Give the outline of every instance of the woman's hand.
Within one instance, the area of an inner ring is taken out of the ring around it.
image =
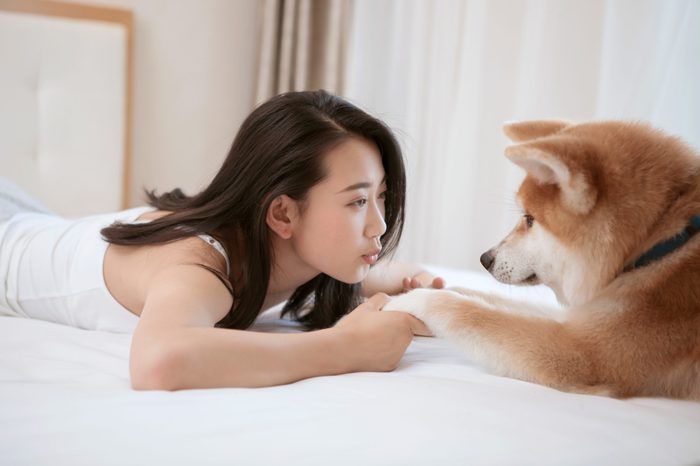
[[[351,371],[390,371],[396,368],[406,349],[412,340],[413,335],[427,335],[431,333],[420,320],[407,313],[390,311],[382,312],[381,308],[391,299],[384,293],[377,293],[356,308],[340,320],[333,329],[344,340],[350,360]]]
[[[425,271],[423,267],[417,264],[406,262],[389,261],[376,264],[369,272],[362,284],[362,294],[367,297],[372,296],[379,292],[386,293],[390,295],[396,295],[404,293],[416,288],[434,288],[439,289],[444,288],[445,282],[443,278],[435,276],[429,272]]]
[[[445,280],[441,277],[436,277],[429,272],[423,271],[411,277],[404,277],[402,281],[403,293],[407,292],[417,288],[427,288],[442,289],[445,285]]]

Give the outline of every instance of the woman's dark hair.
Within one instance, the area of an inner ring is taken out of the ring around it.
[[[382,237],[382,257],[391,253],[397,245],[403,229],[405,193],[405,171],[400,147],[389,128],[382,122],[341,98],[321,90],[281,94],[260,105],[244,121],[221,168],[207,187],[196,195],[188,196],[178,189],[159,195],[152,191],[146,193],[150,205],[173,213],[146,223],[126,224],[116,223],[101,230],[105,240],[111,243],[125,245],[141,245],[168,242],[199,234],[209,234],[220,240],[231,256],[232,249],[239,252],[229,277],[203,264],[199,264],[216,274],[234,296],[233,304],[226,316],[217,323],[217,327],[244,329],[251,325],[261,310],[269,283],[272,254],[266,214],[272,201],[282,194],[299,201],[305,200],[309,189],[324,179],[323,156],[336,146],[352,137],[361,137],[375,143],[380,153],[386,176],[387,192],[385,207],[386,231]],[[329,327],[360,303],[359,284],[346,284],[321,273],[295,290],[283,309],[283,315],[289,313],[308,328],[315,329]],[[302,312],[311,302],[313,307],[306,313]]]

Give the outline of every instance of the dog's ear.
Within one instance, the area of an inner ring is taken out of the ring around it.
[[[570,123],[562,120],[535,120],[533,121],[510,122],[504,123],[503,130],[508,138],[515,142],[521,142],[552,135],[571,125]]]
[[[597,191],[594,181],[593,155],[595,149],[585,142],[570,136],[554,136],[507,147],[505,151],[506,156],[513,162],[524,169],[536,181],[541,184],[556,184],[560,189],[565,207],[577,214],[587,214],[593,207],[597,199]]]

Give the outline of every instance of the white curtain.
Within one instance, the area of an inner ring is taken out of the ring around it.
[[[508,142],[501,131],[503,121],[543,118],[563,118],[576,121],[616,118],[646,120],[700,146],[700,1],[692,0],[384,0],[355,0],[349,43],[345,95],[354,102],[384,119],[397,132],[406,153],[408,175],[407,225],[398,257],[434,264],[464,268],[480,268],[478,257],[509,231],[519,214],[513,198],[523,174],[501,155]]]

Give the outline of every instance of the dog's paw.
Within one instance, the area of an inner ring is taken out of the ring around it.
[[[472,301],[454,290],[419,288],[398,296],[394,296],[382,309],[386,311],[400,311],[408,313],[418,318],[438,337],[445,336],[453,319],[469,311]]]
[[[401,311],[411,314],[420,319],[423,320],[430,307],[431,298],[433,294],[437,292],[436,290],[421,288],[417,288],[401,295],[393,296],[389,302],[382,309],[386,311]]]

